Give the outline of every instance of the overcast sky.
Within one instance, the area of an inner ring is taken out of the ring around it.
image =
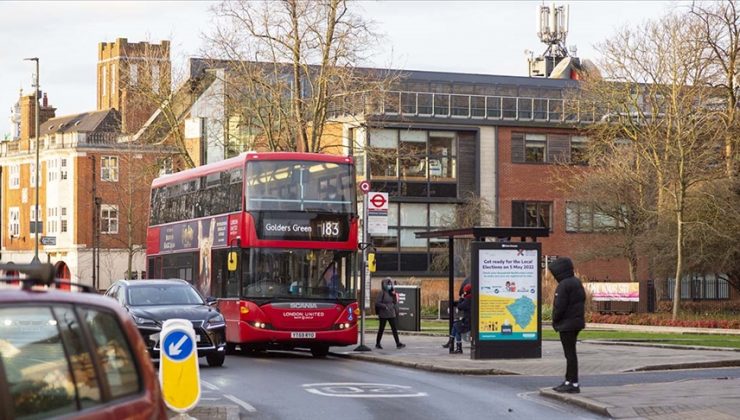
[[[10,130],[10,108],[17,101],[19,88],[31,93],[33,63],[22,61],[26,57],[40,57],[40,88],[48,94],[50,104],[57,108],[57,116],[95,110],[97,43],[114,40],[119,37],[128,38],[129,42],[171,40],[173,67],[182,69],[188,56],[197,56],[202,47],[201,33],[208,32],[211,24],[210,1],[62,2],[0,1],[0,32],[3,36],[0,45],[0,139]],[[536,7],[543,2],[469,1],[361,1],[354,5],[372,21],[377,32],[386,36],[369,66],[392,66],[399,69],[442,71],[525,76],[527,69],[524,51],[528,49],[540,54],[545,47],[536,36]],[[578,56],[594,60],[598,58],[595,46],[621,26],[637,24],[644,19],[657,17],[678,4],[666,1],[569,1],[556,4],[570,4],[570,29],[566,45],[578,46]]]

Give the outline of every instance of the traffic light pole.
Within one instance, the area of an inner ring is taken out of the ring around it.
[[[360,297],[360,345],[355,348],[354,351],[372,351],[369,347],[365,345],[364,341],[365,331],[365,321],[366,311],[365,306],[366,294],[370,292],[366,290],[367,252],[368,245],[367,242],[368,194],[364,192],[363,205],[362,232],[362,237],[360,245],[361,254],[360,269],[361,274]]]

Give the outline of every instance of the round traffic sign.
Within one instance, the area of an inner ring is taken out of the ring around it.
[[[370,182],[366,180],[364,180],[360,182],[359,187],[362,192],[365,193],[369,192],[371,187],[370,184]]]
[[[386,200],[384,196],[381,194],[375,194],[370,198],[370,202],[372,203],[375,208],[381,208],[386,204]]]
[[[164,340],[162,347],[162,351],[171,359],[175,361],[183,360],[191,355],[194,348],[193,341],[187,333],[179,330],[176,330],[169,333]]]

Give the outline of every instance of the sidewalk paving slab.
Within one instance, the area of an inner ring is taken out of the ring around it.
[[[595,413],[619,419],[671,420],[675,419],[720,420],[740,418],[740,378],[719,378],[659,383],[601,387],[582,383],[582,392],[578,394],[559,394],[549,388],[540,390],[540,395],[583,407]],[[451,354],[441,346],[446,340],[445,336],[402,333],[401,340],[408,346],[397,350],[390,334],[383,337],[384,349],[374,349],[369,352],[356,352],[350,347],[332,348],[332,355],[443,373],[478,375],[563,376],[565,368],[565,361],[560,341],[542,341],[542,357],[538,359],[496,359],[474,360],[470,358],[470,343],[463,343],[464,354]],[[579,374],[594,375],[657,370],[740,366],[740,350],[695,346],[635,343],[621,343],[587,340],[578,342]],[[367,331],[366,344],[374,343],[375,331]]]
[[[583,386],[580,394],[564,394],[558,393],[549,388],[540,390],[540,395],[582,407],[594,412],[617,419],[643,418],[652,420],[667,419],[686,419],[709,420],[737,419],[740,413],[740,378],[718,378],[714,379],[687,380],[664,383],[636,384],[619,386],[597,387]]]
[[[384,337],[384,349],[367,352],[355,352],[351,347],[333,348],[332,353],[337,356],[361,360],[393,364],[418,369],[456,374],[560,376],[564,374],[565,362],[560,341],[542,341],[542,359],[494,359],[474,360],[470,358],[470,343],[463,345],[464,354],[450,354],[441,346],[445,341],[444,336],[404,335],[401,340],[408,346],[397,351],[391,337]],[[608,374],[640,371],[691,368],[740,366],[740,352],[721,350],[700,350],[690,347],[685,348],[645,346],[621,346],[610,343],[592,343],[588,341],[578,341],[579,370],[581,374]]]

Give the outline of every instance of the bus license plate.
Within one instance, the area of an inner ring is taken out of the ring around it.
[[[291,338],[296,339],[315,339],[316,337],[316,333],[314,332],[291,332]]]

